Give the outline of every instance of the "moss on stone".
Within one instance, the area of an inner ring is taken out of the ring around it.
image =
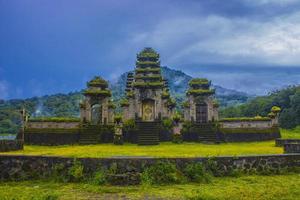
[[[196,95],[194,96],[201,95],[211,95],[215,93],[215,90],[213,89],[189,89],[187,92],[187,94],[192,95]]]
[[[100,96],[111,97],[111,91],[107,89],[95,88],[89,88],[85,90],[84,89],[84,94],[87,95],[95,95]]]
[[[90,87],[106,87],[104,88],[108,87],[108,84],[106,80],[105,82],[105,80],[98,76],[94,77],[93,79],[86,84]]]
[[[29,118],[29,122],[79,122],[80,120],[79,118],[69,117],[38,117],[36,118]]]

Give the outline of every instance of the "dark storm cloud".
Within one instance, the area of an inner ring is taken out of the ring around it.
[[[203,72],[196,71],[198,75],[205,74],[222,86],[261,94],[273,89],[297,82],[300,59],[300,2],[296,0],[209,0],[205,1],[191,0],[154,0],[150,1],[128,0],[110,0],[105,1],[91,0],[87,1],[79,0],[46,1],[30,0],[25,1],[17,0],[10,1],[0,0],[0,98],[16,98],[60,92],[67,92],[83,88],[86,81],[97,74],[113,81],[122,73],[134,67],[135,57],[136,52],[146,46],[152,46],[160,52],[163,64],[189,72],[203,67]],[[278,68],[282,73],[290,67],[295,71],[280,77],[280,81],[275,81],[266,74]],[[266,81],[257,89],[250,83],[255,82],[259,76]],[[257,72],[251,68],[259,69],[263,68],[267,71],[256,76]],[[205,70],[205,66],[211,66],[214,70]],[[223,77],[216,73],[222,68]]]

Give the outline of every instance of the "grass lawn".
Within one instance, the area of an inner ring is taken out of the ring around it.
[[[140,146],[133,144],[118,145],[110,144],[86,145],[62,146],[35,146],[25,145],[24,150],[5,153],[1,154],[8,154],[37,155],[66,156],[75,157],[93,157],[97,158],[101,157],[124,156],[138,156],[161,157],[188,157],[203,156],[240,155],[267,154],[279,154],[283,153],[283,147],[275,147],[274,141],[267,141],[265,142],[237,143],[210,144],[192,143],[175,144],[170,142],[165,142],[155,146]]]
[[[289,139],[300,139],[300,126],[297,126],[296,128],[288,130],[286,129],[281,129],[281,132],[282,138]]]
[[[214,178],[211,183],[203,184],[185,184],[177,185],[155,186],[133,186],[127,187],[99,186],[85,183],[58,183],[43,181],[34,181],[14,182],[0,183],[0,200],[25,200],[29,199],[36,200],[48,200],[91,199],[199,199],[246,200],[294,200],[300,197],[300,174],[291,174],[289,175],[263,176],[244,176],[237,178],[228,177],[224,178]]]
[[[45,146],[25,145],[24,150],[11,152],[0,153],[0,154],[27,155],[40,155],[57,156],[80,157],[91,157],[95,158],[119,156],[137,156],[160,157],[174,157],[217,156],[223,156],[228,155],[232,156],[262,154],[279,154],[283,153],[283,147],[275,147],[275,141],[264,141],[262,142],[255,142],[233,143],[212,144],[192,143],[175,144],[170,142],[164,142],[156,146],[140,146],[133,144],[117,145],[109,144],[87,145],[81,145],[49,146]],[[296,128],[291,130],[282,129],[281,132],[282,138],[300,138],[300,125]]]

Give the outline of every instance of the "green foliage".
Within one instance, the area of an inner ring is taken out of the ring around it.
[[[181,134],[173,134],[172,137],[172,142],[176,144],[180,144],[183,143],[183,139]]]
[[[224,118],[219,121],[221,122],[227,122],[242,121],[270,121],[270,118],[269,117],[265,117],[258,116],[254,117],[244,117],[228,118]]]
[[[108,85],[107,81],[106,81],[100,77],[98,76],[95,77],[90,81],[87,83],[88,87],[104,87],[104,88],[108,87]]]
[[[133,85],[134,87],[143,88],[156,88],[163,87],[164,85],[164,83],[162,82],[134,82]]]
[[[120,105],[121,107],[125,107],[129,106],[129,102],[128,99],[124,98],[120,100]]]
[[[174,108],[175,106],[176,108],[176,100],[173,98],[169,98],[166,103],[168,107]]]
[[[177,112],[172,116],[172,120],[175,122],[179,122],[181,120],[182,116]]]
[[[118,123],[122,121],[122,115],[120,114],[115,114],[114,119],[115,122]]]
[[[203,183],[207,183],[211,182],[212,176],[210,172],[206,170],[205,166],[201,163],[193,163],[189,164],[185,167],[184,172],[185,176],[192,182]]]
[[[38,117],[34,118],[30,118],[29,121],[32,122],[80,122],[80,119],[79,118],[71,117]]]
[[[251,117],[259,115],[262,116],[267,116],[273,106],[273,111],[278,112],[281,110],[279,117],[279,122],[281,127],[286,128],[293,128],[300,124],[300,86],[293,86],[282,90],[276,91],[267,96],[257,97],[245,104],[234,107],[230,107],[220,110],[221,117]]]
[[[203,78],[196,78],[192,79],[189,83],[189,84],[191,87],[196,86],[202,86],[200,85],[208,86],[210,85],[210,81],[207,80],[209,79]]]
[[[162,76],[160,74],[150,75],[143,75],[139,74],[135,76],[136,79],[149,80],[162,80]]]
[[[280,131],[277,127],[273,127],[275,128],[263,128],[265,129],[257,128],[220,128],[220,132],[222,132],[224,134],[244,134],[248,133],[261,134],[267,134],[276,133]]]
[[[103,185],[107,183],[107,171],[103,169],[100,169],[96,171],[93,176],[90,182],[93,184],[98,185]]]
[[[130,119],[126,120],[123,124],[123,130],[127,132],[131,131],[132,130],[136,130],[136,126],[135,121],[134,119]]]
[[[95,88],[89,88],[85,90],[84,89],[84,94],[87,95],[95,95],[100,96],[111,97],[111,91],[107,89]]]
[[[75,159],[73,163],[72,167],[69,168],[68,172],[69,180],[72,182],[78,182],[83,180],[84,176],[84,167],[81,163],[81,162]]]
[[[170,93],[168,91],[164,90],[162,93],[162,98],[165,99],[171,98],[170,97]]]
[[[182,107],[185,108],[189,108],[190,106],[189,102],[188,101],[184,101],[182,104]]]
[[[149,67],[145,68],[136,68],[136,73],[147,73],[156,72],[157,73],[161,71],[161,69],[159,68],[154,68]]]
[[[156,184],[158,185],[175,183],[179,183],[183,181],[183,176],[173,163],[166,161],[164,162],[160,161],[151,166],[147,168],[146,168],[142,174],[142,179],[143,183],[150,184]]]
[[[113,101],[109,101],[108,104],[108,108],[111,109],[115,109],[116,107],[116,106]]]
[[[277,106],[273,106],[271,109],[272,112],[275,113],[279,113],[281,110],[281,108]]]
[[[126,94],[127,97],[130,98],[134,98],[134,92],[132,91],[128,91]]]
[[[163,128],[170,131],[171,129],[172,131],[173,126],[173,122],[170,118],[166,118],[162,120],[162,124]]]
[[[186,92],[188,93],[186,94],[198,96],[199,95],[211,95],[215,93],[215,90],[213,89],[190,89]]]

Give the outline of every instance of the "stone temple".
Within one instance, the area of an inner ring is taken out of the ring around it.
[[[214,142],[257,141],[278,138],[280,134],[278,126],[278,116],[279,110],[275,107],[267,117],[235,118],[219,119],[218,110],[218,104],[215,98],[215,91],[212,87],[210,81],[204,78],[195,78],[190,81],[186,94],[186,99],[180,108],[170,94],[168,82],[162,75],[161,70],[159,54],[151,48],[145,48],[136,55],[136,66],[133,72],[128,73],[125,87],[124,96],[120,101],[118,107],[114,104],[108,82],[100,77],[96,77],[87,83],[87,87],[83,92],[84,98],[80,105],[80,119],[31,119],[25,118],[25,142],[32,144],[67,144],[74,143],[85,144],[108,143],[112,142],[119,144],[124,142],[135,143],[142,145],[153,145],[163,141]]]
[[[123,116],[124,120],[133,119],[140,121],[152,122],[161,120],[163,118],[167,118],[171,117],[174,113],[174,109],[176,105],[174,100],[170,96],[168,85],[167,81],[162,77],[159,56],[160,55],[150,48],[145,48],[144,50],[137,54],[136,67],[134,73],[129,73],[127,77],[126,92],[126,98],[122,101],[123,112]]]

